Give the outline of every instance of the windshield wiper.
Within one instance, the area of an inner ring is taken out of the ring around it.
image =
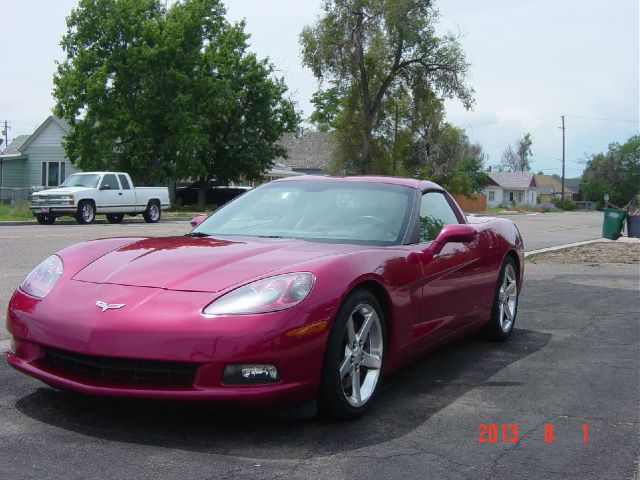
[[[282,236],[276,235],[257,235],[257,237],[262,238],[266,238],[283,239],[292,239],[293,237]]]
[[[202,232],[191,232],[189,233],[188,233],[184,236],[193,237],[208,237],[212,235]]]

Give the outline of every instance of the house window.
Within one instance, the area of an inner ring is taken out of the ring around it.
[[[518,202],[519,204],[523,203],[523,194],[522,192],[518,192]]]
[[[492,190],[488,192],[488,201],[490,202],[494,202],[495,200],[495,191]]]
[[[509,192],[509,200],[512,204],[514,201],[514,194],[513,192]]]
[[[41,182],[42,186],[51,187],[57,187],[63,182],[66,177],[66,162],[41,162]]]

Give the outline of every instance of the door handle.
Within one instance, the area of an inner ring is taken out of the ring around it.
[[[121,196],[122,194],[122,192],[117,193]]]

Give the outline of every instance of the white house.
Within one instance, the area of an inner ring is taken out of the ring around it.
[[[484,191],[487,198],[487,207],[493,207],[515,205],[537,205],[538,190],[534,174],[526,172],[519,173],[507,172],[487,172],[488,177],[487,181],[487,185]]]

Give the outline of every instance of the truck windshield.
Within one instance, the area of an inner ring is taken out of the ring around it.
[[[61,186],[64,187],[86,187],[97,188],[100,177],[100,174],[73,174],[64,181]]]

